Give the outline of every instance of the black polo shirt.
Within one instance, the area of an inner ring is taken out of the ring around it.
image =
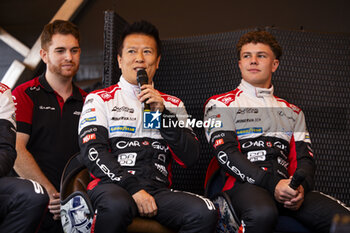
[[[75,153],[79,151],[78,140],[78,127],[79,119],[86,94],[83,90],[73,85],[73,94],[64,102],[63,98],[56,93],[50,86],[43,74],[15,88],[12,93],[14,97],[16,108],[17,131],[24,133],[29,134],[30,138],[27,144],[27,149],[34,157],[37,163],[46,176],[59,192],[60,179],[65,165],[70,157]]]

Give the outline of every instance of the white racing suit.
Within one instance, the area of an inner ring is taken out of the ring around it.
[[[17,232],[22,233],[35,232],[38,227],[48,203],[49,199],[47,193],[39,183],[30,180],[26,180],[18,177],[7,177],[13,167],[16,157],[15,143],[16,141],[16,129],[15,108],[10,88],[0,82],[0,232]]]
[[[223,175],[227,177],[223,191],[227,192],[232,200],[233,207],[245,227],[246,232],[272,232],[277,220],[278,212],[284,211],[318,232],[328,232],[334,214],[347,212],[345,208],[318,192],[311,192],[314,187],[314,180],[315,166],[310,138],[305,122],[304,115],[301,109],[290,103],[273,95],[273,87],[268,89],[255,87],[243,80],[238,88],[230,92],[211,97],[207,102],[205,108],[205,120],[212,120],[221,121],[221,127],[212,127],[205,130],[209,144],[213,147],[216,158]],[[305,192],[305,199],[301,208],[297,211],[290,211],[281,207],[279,203],[275,202],[274,195],[275,187],[281,179],[287,179],[295,173],[296,169],[303,169],[306,176],[305,180],[301,183]],[[320,213],[324,214],[319,218],[315,218]]]
[[[159,129],[147,129],[148,124],[143,125],[145,119],[143,115],[142,104],[136,97],[140,87],[130,84],[122,76],[118,84],[102,90],[96,91],[88,95],[85,102],[79,125],[81,156],[82,160],[89,170],[94,180],[90,183],[88,193],[97,212],[95,232],[117,232],[124,231],[137,212],[136,206],[131,196],[142,189],[148,192],[155,198],[158,208],[158,213],[154,218],[166,226],[182,230],[182,232],[210,232],[214,230],[216,212],[210,201],[191,194],[180,192],[172,192],[168,188],[171,183],[171,164],[172,158],[183,167],[190,166],[197,161],[199,153],[199,143],[191,128],[169,127],[164,127],[159,120],[157,112],[148,119],[148,123],[154,123],[154,127],[160,126]],[[186,121],[187,115],[183,102],[176,97],[160,93],[164,101],[165,109],[162,114],[163,119],[167,114],[170,121]],[[118,202],[129,203],[132,208],[123,209]],[[110,193],[118,193],[119,198],[116,200],[109,197]],[[182,212],[188,214],[189,218],[185,220],[182,216]],[[108,208],[112,208],[109,216]],[[110,217],[115,220],[109,221]]]

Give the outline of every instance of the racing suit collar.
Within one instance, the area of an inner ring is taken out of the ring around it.
[[[267,97],[272,97],[274,89],[272,85],[271,86],[270,88],[262,88],[256,87],[252,85],[246,81],[242,79],[240,84],[238,88],[242,90],[250,95],[260,98]]]
[[[127,81],[122,75],[120,78],[119,85],[120,87],[133,96],[137,97],[137,96],[140,92],[140,87],[137,85],[132,84]],[[154,84],[152,81],[152,86],[154,86]]]
[[[140,93],[140,89],[138,85],[136,85],[132,84],[127,81],[126,80],[122,75],[120,78],[119,85],[120,87],[132,96],[138,97],[136,96]]]

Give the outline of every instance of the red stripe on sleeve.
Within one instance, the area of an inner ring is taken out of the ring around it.
[[[16,119],[18,122],[22,122],[30,124],[32,124],[33,108],[34,105],[32,99],[28,96],[26,92],[25,92],[27,88],[31,88],[27,85],[21,85],[14,89],[12,93],[16,109]]]
[[[184,168],[186,168],[186,164],[185,166],[184,162],[181,161],[171,149],[172,148],[168,147],[174,159],[178,164]]]

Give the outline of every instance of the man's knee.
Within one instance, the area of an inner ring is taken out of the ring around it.
[[[254,206],[254,209],[249,210],[243,217],[242,219],[246,221],[245,222],[249,221],[258,226],[268,225],[273,226],[277,223],[278,218],[279,214],[277,209],[276,206],[267,204],[268,203],[262,203],[259,205]]]
[[[131,196],[126,191],[119,189],[114,189],[115,185],[105,185],[104,189],[101,189],[96,193],[92,195],[92,200],[94,208],[97,209],[98,213],[99,214],[103,213],[105,215],[117,216],[116,215],[122,216],[131,215],[134,211],[133,209],[134,203]]]
[[[32,205],[33,208],[37,208],[39,209],[46,208],[49,203],[49,197],[47,193],[46,192],[42,193],[37,193],[33,194],[31,191],[29,201]]]
[[[215,208],[214,204],[208,199],[205,200],[205,205],[198,205],[198,207],[194,210],[201,215],[201,220],[202,218],[204,222],[212,223],[217,221],[218,215],[218,213],[216,209]]]
[[[202,213],[202,221],[208,225],[209,226],[215,228],[216,225],[218,220],[218,213],[215,209],[213,210],[209,210],[208,212],[208,210]]]
[[[188,217],[184,219],[187,219],[189,224],[193,224],[197,226],[197,224],[201,225],[203,228],[208,230],[212,227],[214,229],[218,219],[218,213],[214,205],[209,199],[201,197],[197,200],[193,202],[187,210],[188,211],[187,213]]]
[[[38,183],[34,181],[16,178],[15,182],[13,186],[12,192],[14,200],[19,204],[23,205],[26,208],[43,208],[47,206],[49,202],[49,197],[47,194],[46,190]]]
[[[103,207],[104,211],[109,212],[123,216],[123,215],[128,213],[131,212],[131,207],[130,202],[125,200],[125,199],[118,197],[109,197],[107,202],[106,203]]]
[[[126,191],[116,187],[115,185],[103,185],[97,189],[92,191],[88,193],[95,209],[97,210],[95,225],[95,232],[124,232],[136,214],[136,208],[131,196]]]

